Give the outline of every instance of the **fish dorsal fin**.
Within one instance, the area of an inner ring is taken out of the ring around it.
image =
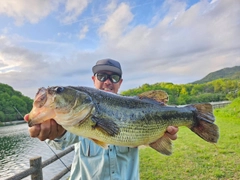
[[[166,136],[163,136],[156,141],[148,145],[157,151],[165,155],[171,155],[172,153],[172,144],[170,138]]]
[[[161,90],[153,90],[151,91],[144,92],[138,95],[139,98],[142,99],[148,99],[146,98],[152,99],[156,101],[164,104],[165,106],[166,104],[169,100],[169,96],[168,95],[165,91]]]
[[[98,145],[105,149],[108,149],[108,145],[104,142],[100,141],[96,139],[93,139],[91,138],[92,141]]]

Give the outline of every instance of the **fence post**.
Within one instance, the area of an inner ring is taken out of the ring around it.
[[[34,180],[43,180],[42,167],[42,162],[41,157],[34,157],[36,158],[31,158],[30,161],[30,167],[36,168],[35,169],[35,170],[33,174],[31,175],[31,179]]]

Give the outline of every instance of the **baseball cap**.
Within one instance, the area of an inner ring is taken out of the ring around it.
[[[95,74],[101,71],[110,71],[118,74],[122,76],[122,71],[120,63],[118,61],[111,59],[104,59],[97,61],[95,66],[92,67],[92,72]]]

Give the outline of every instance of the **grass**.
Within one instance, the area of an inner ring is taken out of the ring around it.
[[[184,179],[211,180],[236,180],[240,178],[240,118],[236,116],[230,117],[225,116],[217,110],[216,112],[215,110],[216,122],[220,130],[220,137],[218,142],[216,145],[204,141],[189,129],[184,127],[179,127],[178,139],[173,142],[173,154],[170,156],[165,156],[152,149],[149,147],[140,149],[140,178],[144,180],[160,180],[158,179],[169,180],[173,179],[180,180]]]

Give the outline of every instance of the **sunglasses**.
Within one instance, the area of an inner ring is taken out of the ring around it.
[[[116,74],[112,74],[108,75],[110,74],[100,73],[96,73],[95,75],[99,81],[104,82],[108,79],[113,83],[118,83],[120,81],[121,77],[120,75]]]

